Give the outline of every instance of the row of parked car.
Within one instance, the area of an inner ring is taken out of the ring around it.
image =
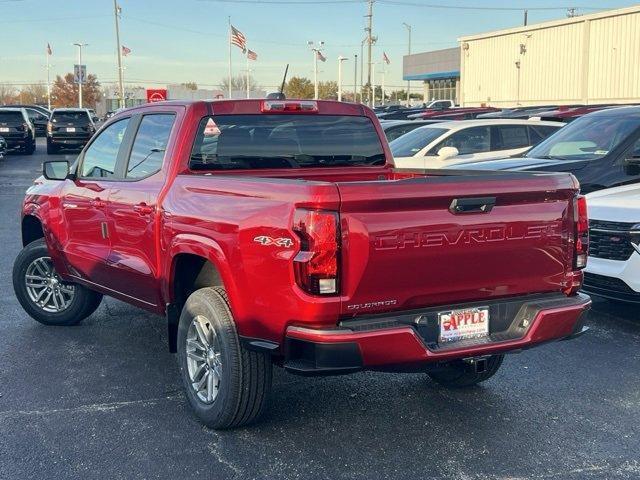
[[[590,258],[585,274],[584,291],[602,297],[630,302],[640,302],[640,106],[613,107],[609,106],[576,107],[556,111],[572,120],[569,124],[556,121],[536,109],[527,109],[533,118],[523,119],[523,109],[511,109],[492,114],[480,115],[474,120],[452,121],[430,120],[381,120],[398,168],[432,168],[478,170],[508,170],[570,172],[579,180],[582,193],[587,194],[590,222]]]
[[[91,110],[80,108],[57,108],[52,111],[36,105],[9,105],[0,107],[0,158],[7,153],[14,152],[29,155],[33,154],[36,149],[36,136],[46,136],[47,142],[47,154],[57,153],[60,148],[82,148],[96,131],[95,123],[97,118]]]

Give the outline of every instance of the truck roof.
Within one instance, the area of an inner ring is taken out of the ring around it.
[[[248,114],[267,113],[262,111],[262,105],[265,103],[277,104],[278,103],[288,103],[313,102],[317,107],[317,112],[309,111],[309,114],[340,115],[367,115],[368,110],[370,115],[374,115],[372,111],[367,107],[359,103],[341,102],[329,100],[289,99],[283,100],[261,99],[212,99],[210,100],[170,100],[145,104],[125,109],[118,113],[144,110],[161,106],[174,106],[193,107],[199,105],[210,105],[215,113],[224,114]]]

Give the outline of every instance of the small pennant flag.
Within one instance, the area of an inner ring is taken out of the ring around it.
[[[126,57],[127,56],[131,53],[131,49],[123,45],[122,46],[122,55]]]
[[[326,58],[322,53],[322,52],[318,50],[317,52],[317,56],[318,60],[323,61],[321,62],[326,62]]]
[[[387,52],[383,52],[383,61],[388,65],[390,64],[390,60],[386,53]]]
[[[47,55],[51,56],[52,54],[52,49],[50,45],[50,43],[47,43],[46,51]]]
[[[258,57],[256,53],[249,49],[248,51],[247,49],[247,57],[249,60],[256,61]]]
[[[242,32],[235,28],[236,27],[231,26],[231,32],[230,43],[237,46],[244,52],[246,51],[246,38]]]

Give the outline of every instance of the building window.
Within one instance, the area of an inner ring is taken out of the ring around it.
[[[429,100],[454,100],[454,102],[457,102],[456,93],[456,79],[442,79],[438,80],[427,80],[429,95]]]

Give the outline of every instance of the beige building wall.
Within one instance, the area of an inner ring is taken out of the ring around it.
[[[461,105],[472,106],[486,104],[496,106],[534,105],[583,103],[583,104],[640,102],[640,6],[636,6],[507,30],[460,38],[461,58]]]

